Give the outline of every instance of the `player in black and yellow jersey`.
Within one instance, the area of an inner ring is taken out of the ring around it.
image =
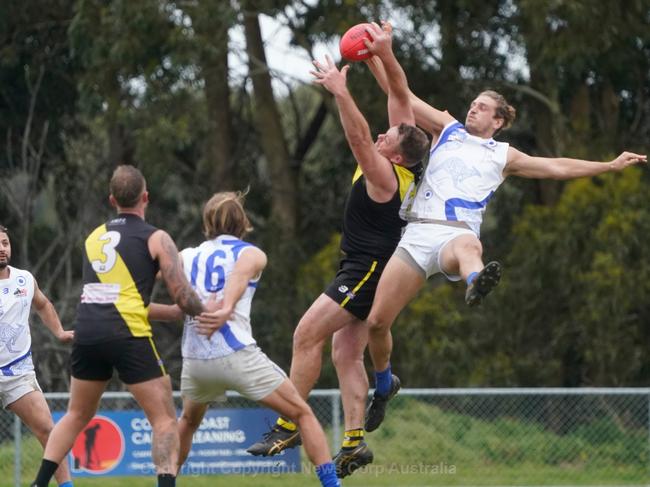
[[[75,325],[75,337],[72,354],[72,376],[68,412],[56,425],[49,438],[39,472],[33,486],[45,487],[59,464],[73,445],[74,440],[95,414],[102,394],[115,369],[144,411],[153,429],[152,456],[158,475],[158,486],[174,487],[179,445],[176,417],[172,397],[171,382],[152,339],[152,330],[147,317],[150,298],[156,275],[160,272],[174,301],[189,315],[200,315],[205,309],[182,272],[177,248],[169,235],[144,221],[148,198],[145,179],[136,167],[124,165],[114,171],[110,184],[110,203],[117,209],[118,215],[95,229],[85,241],[83,276],[83,288]]]
[[[332,356],[339,380],[343,403],[346,431],[341,450],[334,459],[339,477],[344,477],[373,460],[373,455],[364,440],[364,413],[369,381],[363,363],[363,354],[369,336],[364,321],[370,311],[380,274],[396,247],[405,223],[399,216],[400,207],[409,189],[414,187],[414,172],[428,151],[429,142],[424,132],[415,127],[413,113],[407,98],[400,93],[389,92],[388,105],[390,129],[373,142],[367,122],[357,107],[346,86],[347,66],[339,71],[329,58],[324,65],[314,61],[316,81],[334,95],[347,140],[358,164],[344,214],[341,247],[343,255],[337,275],[325,292],[321,294],[303,316],[295,330],[290,378],[303,397],[307,397],[320,374],[322,350],[326,339],[333,335]],[[300,440],[295,424],[280,417],[277,422],[261,441],[251,446],[248,451],[255,455],[272,455],[298,444]],[[400,384],[389,375],[389,391],[396,390]]]

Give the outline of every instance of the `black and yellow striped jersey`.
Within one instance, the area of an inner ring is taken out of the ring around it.
[[[130,214],[121,214],[93,230],[85,242],[83,269],[83,288],[75,324],[75,342],[82,344],[92,344],[127,337],[152,337],[151,325],[148,320],[148,309],[151,293],[159,266],[149,253],[148,239],[158,229],[137,216]]]
[[[398,181],[398,188],[392,199],[387,202],[379,203],[372,200],[367,194],[365,178],[359,166],[356,171],[353,178],[353,184],[347,199],[343,219],[343,233],[341,243],[341,250],[349,255],[365,255],[380,259],[388,259],[394,251],[401,237],[401,231],[406,222],[399,217],[400,206],[415,178],[415,174],[421,166],[411,169],[398,165],[393,165],[393,170]]]

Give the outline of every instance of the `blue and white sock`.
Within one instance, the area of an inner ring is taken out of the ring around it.
[[[469,274],[466,280],[468,286],[471,284],[478,275],[478,272],[473,272]]]
[[[375,378],[376,390],[375,392],[379,395],[383,396],[387,396],[390,392],[391,387],[392,383],[392,372],[390,363],[386,370],[379,372],[375,372]]]
[[[324,464],[323,464],[316,467],[316,473],[321,483],[322,487],[341,487],[340,481],[336,475],[336,468],[333,462],[329,462]]]

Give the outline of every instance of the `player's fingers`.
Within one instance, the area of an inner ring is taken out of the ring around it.
[[[326,54],[325,58],[326,56],[327,67],[330,68],[330,69],[335,67],[335,65],[332,59],[329,55],[330,54]]]
[[[393,29],[392,24],[391,25],[390,21],[383,21],[382,19],[381,24],[382,28],[386,33],[391,34]]]
[[[350,66],[351,65],[346,65],[341,69],[341,73],[343,76],[345,80],[347,76],[347,74],[348,70],[349,72]]]

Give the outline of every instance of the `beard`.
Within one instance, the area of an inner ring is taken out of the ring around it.
[[[10,262],[10,258],[8,257],[3,261],[4,260],[0,260],[0,270],[2,270],[6,268],[9,264]]]

